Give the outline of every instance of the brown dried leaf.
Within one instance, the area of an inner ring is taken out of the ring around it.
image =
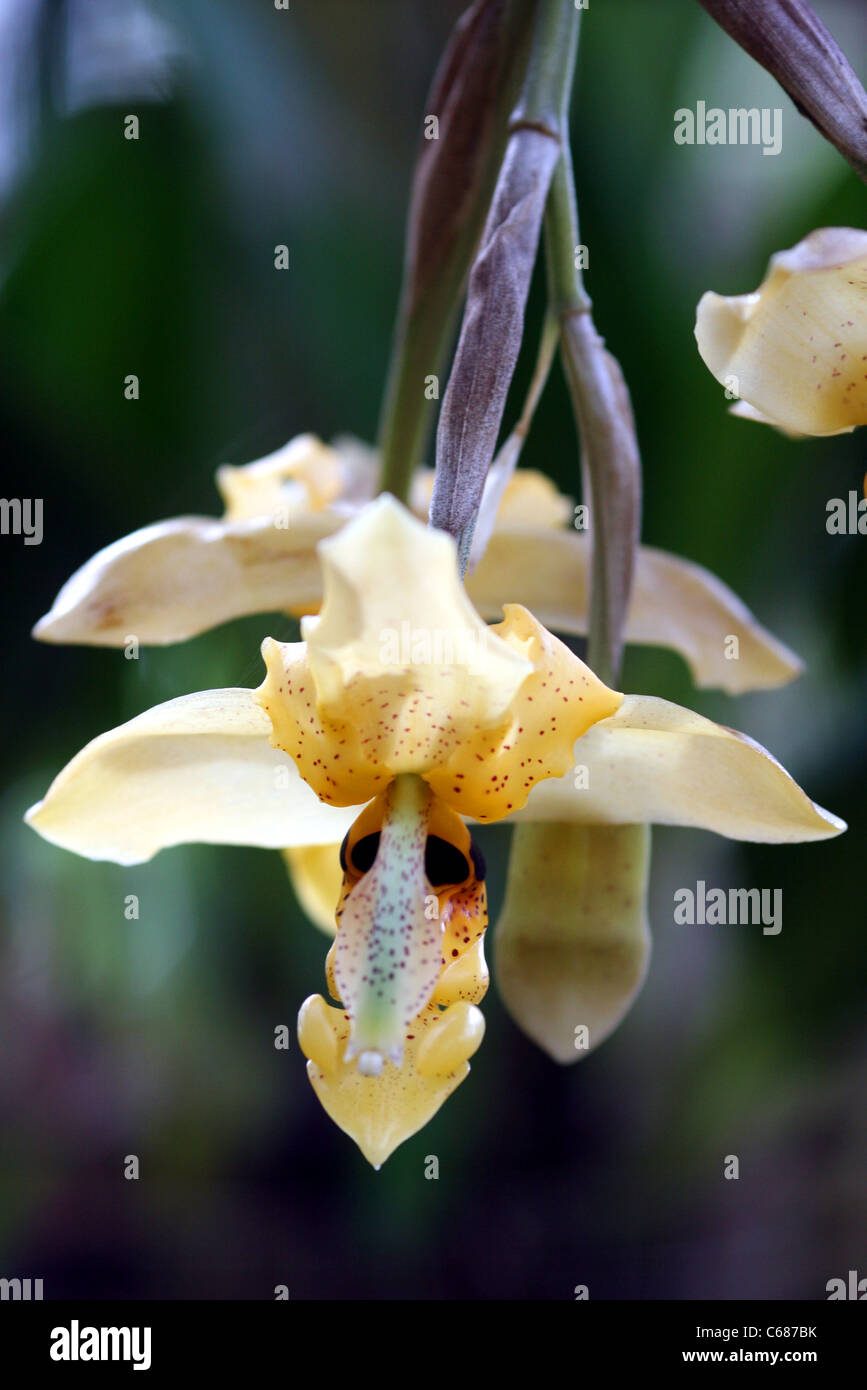
[[[534,128],[522,127],[512,134],[499,176],[481,246],[470,277],[465,314],[451,375],[442,405],[437,434],[437,467],[430,513],[431,524],[458,536],[477,514],[487,470],[494,453],[506,399],[522,339],[524,314],[550,181],[560,153],[559,140]]]
[[[405,278],[407,311],[412,314],[429,285],[466,239],[475,244],[491,189],[491,146],[496,137],[504,84],[509,66],[515,58],[517,33],[526,23],[526,13],[506,0],[477,0],[459,19],[445,50],[428,97],[425,115],[435,115],[439,123],[439,139],[421,140],[412,187],[407,238]]]
[[[840,151],[863,180],[867,181],[867,94],[840,47],[806,0],[699,0],[705,9],[732,38],[773,76],[792,99],[801,113],[810,119],[824,137]]]

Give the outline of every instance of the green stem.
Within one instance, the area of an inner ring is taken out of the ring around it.
[[[576,55],[580,18],[580,12],[567,0],[540,0],[530,58],[518,106],[511,124],[527,124],[543,128],[559,139],[566,140],[568,133],[566,122]]]
[[[545,236],[550,308],[561,323],[570,315],[591,313],[592,304],[584,286],[582,272],[577,260],[579,241],[579,226],[572,162],[567,142],[553,177],[546,208]],[[588,664],[604,680],[612,683],[617,679],[619,662],[613,654],[615,644],[607,622],[608,605],[604,598],[607,582],[603,535],[596,533],[593,541],[587,653]],[[592,469],[585,479],[585,491],[589,489],[590,517],[600,516],[602,499],[599,495],[599,480]],[[566,372],[574,399],[581,385],[573,380],[572,365],[567,355]]]
[[[421,462],[430,423],[433,401],[425,390],[425,378],[439,373],[453,331],[463,279],[461,275],[456,286],[452,281],[437,288],[443,303],[442,311],[438,313],[429,301],[427,306],[428,312],[398,324],[383,406],[380,433],[381,468],[379,490],[389,492],[402,501],[407,502],[415,471]]]
[[[561,319],[570,313],[591,311],[591,301],[584,288],[582,272],[576,261],[576,249],[579,244],[579,227],[571,159],[567,145],[554,173],[546,206],[545,237],[550,309]]]
[[[592,553],[587,652],[588,665],[608,684],[617,683],[621,663],[623,630],[637,537],[640,500],[640,466],[629,409],[613,384],[613,373],[619,375],[593,325],[591,304],[576,257],[579,229],[570,151],[567,142],[553,177],[546,210],[545,233],[550,305],[561,323],[563,359],[581,442],[584,498],[591,505]]]

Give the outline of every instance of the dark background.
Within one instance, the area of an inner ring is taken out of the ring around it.
[[[597,319],[631,386],[646,472],[645,539],[709,565],[806,661],[807,673],[787,690],[736,699],[694,690],[674,654],[631,649],[624,687],[674,698],[764,741],[815,798],[851,822],[848,835],[819,846],[736,846],[701,832],[657,831],[651,904],[656,949],[646,989],[616,1036],[572,1070],[556,1068],[505,1017],[494,983],[484,1006],[489,1031],[468,1078],[429,1126],[375,1174],[318,1107],[298,1051],[274,1051],[273,1034],[323,982],[325,938],[303,919],[276,853],[190,846],[132,870],[80,860],[36,838],[20,816],[89,738],[159,701],[203,687],[260,682],[259,640],[294,634],[282,615],[245,620],[130,662],[120,652],[40,646],[28,634],[67,576],[97,548],[153,519],[219,510],[212,474],[220,461],[248,462],[302,430],[374,438],[398,288],[406,198],[427,87],[459,3],[412,0],[294,0],[288,14],[252,0],[187,0],[161,5],[9,1],[1,7],[0,416],[4,438],[4,496],[44,498],[45,539],[39,548],[4,536],[2,891],[0,978],[0,1276],[43,1277],[46,1297],[272,1298],[276,1283],[300,1297],[567,1298],[583,1283],[593,1298],[824,1298],[827,1280],[867,1266],[865,1223],[864,829],[865,539],[825,533],[826,501],[862,487],[865,435],[798,443],[731,417],[692,340],[695,304],[705,288],[738,294],[758,285],[769,255],[823,224],[864,225],[865,189],[766,76],[689,0],[595,0],[584,20],[572,127],[578,191]],[[672,892],[697,880],[783,890],[783,932],[673,925]],[[673,110],[710,104],[783,107],[783,152],[674,146]],[[575,494],[579,470],[568,399],[556,370],[524,455]],[[867,79],[867,12],[854,2],[815,5]],[[496,920],[510,832],[484,831]],[[527,339],[532,352],[542,308],[541,282],[534,287]],[[275,244],[290,245],[291,270],[273,270]],[[140,115],[140,141],[121,138],[128,112]],[[124,400],[123,377],[140,375],[141,400]],[[123,1179],[124,1155],[140,1156],[140,1181]],[[124,920],[126,894],[140,895],[141,920]],[[740,1180],[722,1178],[727,1154],[740,1156]],[[424,1179],[427,1154],[440,1157],[439,1181]]]

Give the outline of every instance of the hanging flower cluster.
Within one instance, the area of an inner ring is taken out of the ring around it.
[[[651,824],[691,826],[736,839],[785,844],[822,840],[844,831],[757,742],[675,703],[617,689],[623,642],[667,646],[682,656],[696,685],[737,693],[783,686],[802,665],[712,573],[680,557],[640,545],[641,465],[629,394],[620,367],[597,332],[582,277],[567,115],[581,7],[549,0],[528,7],[475,1],[454,30],[428,100],[439,138],[423,142],[413,182],[402,294],[378,451],[346,437],[329,446],[307,433],[262,460],[217,471],[225,515],[162,520],[103,549],[71,577],[34,631],[41,641],[115,646],[179,642],[240,615],[282,613],[301,619],[300,642],[264,641],[261,685],[183,694],[92,740],[60,773],[26,819],[44,839],[83,856],[131,865],[184,842],[259,846],[283,852],[301,906],[333,938],[325,962],[326,991],[301,1003],[297,1032],[312,1089],[326,1112],[376,1167],[430,1119],[467,1075],[485,1030],[487,888],[476,825],[514,825],[496,959],[498,985],[513,1019],[559,1063],[572,1062],[604,1040],[627,1013],[647,974],[650,946],[647,900]],[[744,415],[795,435],[835,435],[867,422],[867,232],[827,227],[775,257],[755,294],[701,298],[695,330],[700,355]],[[772,72],[860,174],[867,170],[861,86],[827,31],[799,0],[782,13],[705,1],[705,8]],[[581,446],[583,505],[579,510],[542,473],[515,468],[556,348],[560,349]],[[522,415],[497,452],[540,243],[544,241],[549,302],[536,366]],[[441,371],[461,303],[464,312],[438,422],[435,471],[419,466],[430,421],[424,383]],[[558,636],[587,638],[586,663]]]

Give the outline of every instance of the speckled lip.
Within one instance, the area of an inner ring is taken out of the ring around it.
[[[341,919],[334,959],[334,975],[339,995],[350,1015],[352,1026],[344,1061],[358,1057],[359,1070],[366,1075],[379,1075],[384,1057],[401,1066],[406,1027],[430,999],[436,985],[441,965],[441,931],[438,915],[426,915],[425,851],[432,796],[424,780],[412,774],[397,777],[386,792],[384,817],[374,864],[348,895]]]

